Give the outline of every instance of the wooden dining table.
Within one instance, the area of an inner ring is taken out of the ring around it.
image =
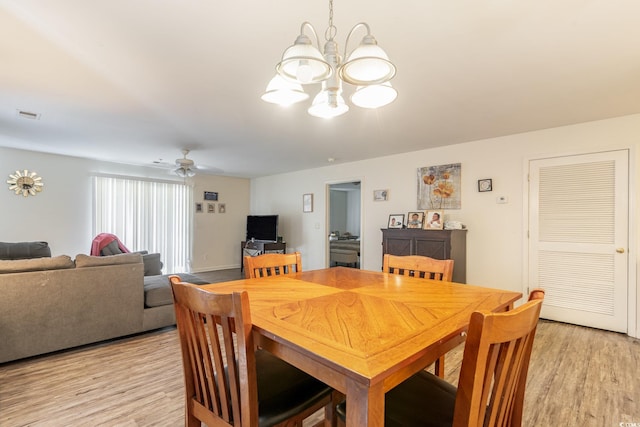
[[[364,426],[384,426],[384,394],[412,375],[430,365],[441,355],[463,342],[472,311],[502,311],[510,309],[517,300],[522,297],[522,293],[463,284],[451,283],[342,267],[286,275],[202,285],[205,290],[224,293],[248,291],[254,333],[258,346],[270,352],[329,385],[346,396],[348,406],[346,423],[347,427]]]

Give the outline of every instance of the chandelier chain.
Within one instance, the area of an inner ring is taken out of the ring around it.
[[[325,39],[328,41],[333,40],[334,38],[337,34],[337,29],[333,23],[333,0],[329,0],[329,23],[327,28],[325,32]]]

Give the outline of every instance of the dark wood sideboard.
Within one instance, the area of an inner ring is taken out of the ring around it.
[[[411,255],[419,255],[439,259],[454,259],[453,282],[466,283],[466,230],[433,230],[411,229],[381,229],[383,236],[382,243],[383,255],[387,253],[400,256]]]

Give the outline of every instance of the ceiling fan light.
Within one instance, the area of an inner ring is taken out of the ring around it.
[[[375,109],[387,105],[395,100],[397,96],[397,91],[392,87],[390,82],[386,82],[379,85],[359,86],[351,97],[351,100],[354,105],[364,108]]]
[[[323,118],[327,118],[327,119],[339,116],[347,112],[350,109],[339,92],[335,90],[324,89],[316,95],[311,106],[308,110],[309,114],[315,117]]]
[[[367,35],[363,39],[361,43],[357,48],[353,50],[339,70],[340,78],[344,81],[351,84],[361,86],[373,84],[380,84],[388,81],[396,75],[396,67],[389,59],[383,49],[378,46],[376,40],[371,35]]]
[[[192,177],[195,176],[196,172],[191,168],[187,167],[180,167],[175,170],[176,175],[177,175],[182,178]]]
[[[191,159],[187,158],[187,156],[190,151],[191,150],[185,149],[182,150],[183,158],[176,159],[175,166],[176,164],[176,168],[174,171],[178,176],[182,178],[191,177],[195,176],[196,173],[195,168],[195,162]]]
[[[309,37],[304,34],[300,34],[293,45],[286,49],[283,54],[281,62],[277,64],[276,69],[279,74],[286,79],[301,84],[317,83],[329,77],[332,72],[331,66],[325,61],[321,53],[317,48],[313,46]]]
[[[287,106],[307,99],[309,95],[305,93],[301,85],[284,79],[280,74],[276,74],[271,80],[267,86],[265,93],[262,95],[261,99],[267,102],[277,104],[283,106]]]

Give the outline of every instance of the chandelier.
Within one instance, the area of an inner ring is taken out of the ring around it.
[[[349,109],[342,95],[342,82],[357,86],[351,98],[353,105],[365,108],[378,108],[391,103],[397,96],[397,92],[391,85],[390,80],[396,75],[396,68],[371,34],[369,25],[363,22],[356,24],[348,34],[345,44],[345,52],[348,52],[349,40],[356,30],[363,28],[367,31],[359,46],[347,54],[344,62],[338,51],[338,44],[334,39],[338,31],[333,22],[333,0],[329,0],[329,22],[325,34],[325,42],[323,54],[320,50],[320,42],[314,27],[306,21],[301,25],[300,34],[292,45],[284,51],[282,59],[276,66],[276,76],[271,79],[262,98],[266,102],[287,106],[307,99],[309,95],[303,90],[302,85],[321,83],[321,90],[315,97],[307,112],[313,116],[325,118],[332,118],[346,113]],[[313,46],[310,38],[305,33],[306,28],[312,33],[319,47]]]

